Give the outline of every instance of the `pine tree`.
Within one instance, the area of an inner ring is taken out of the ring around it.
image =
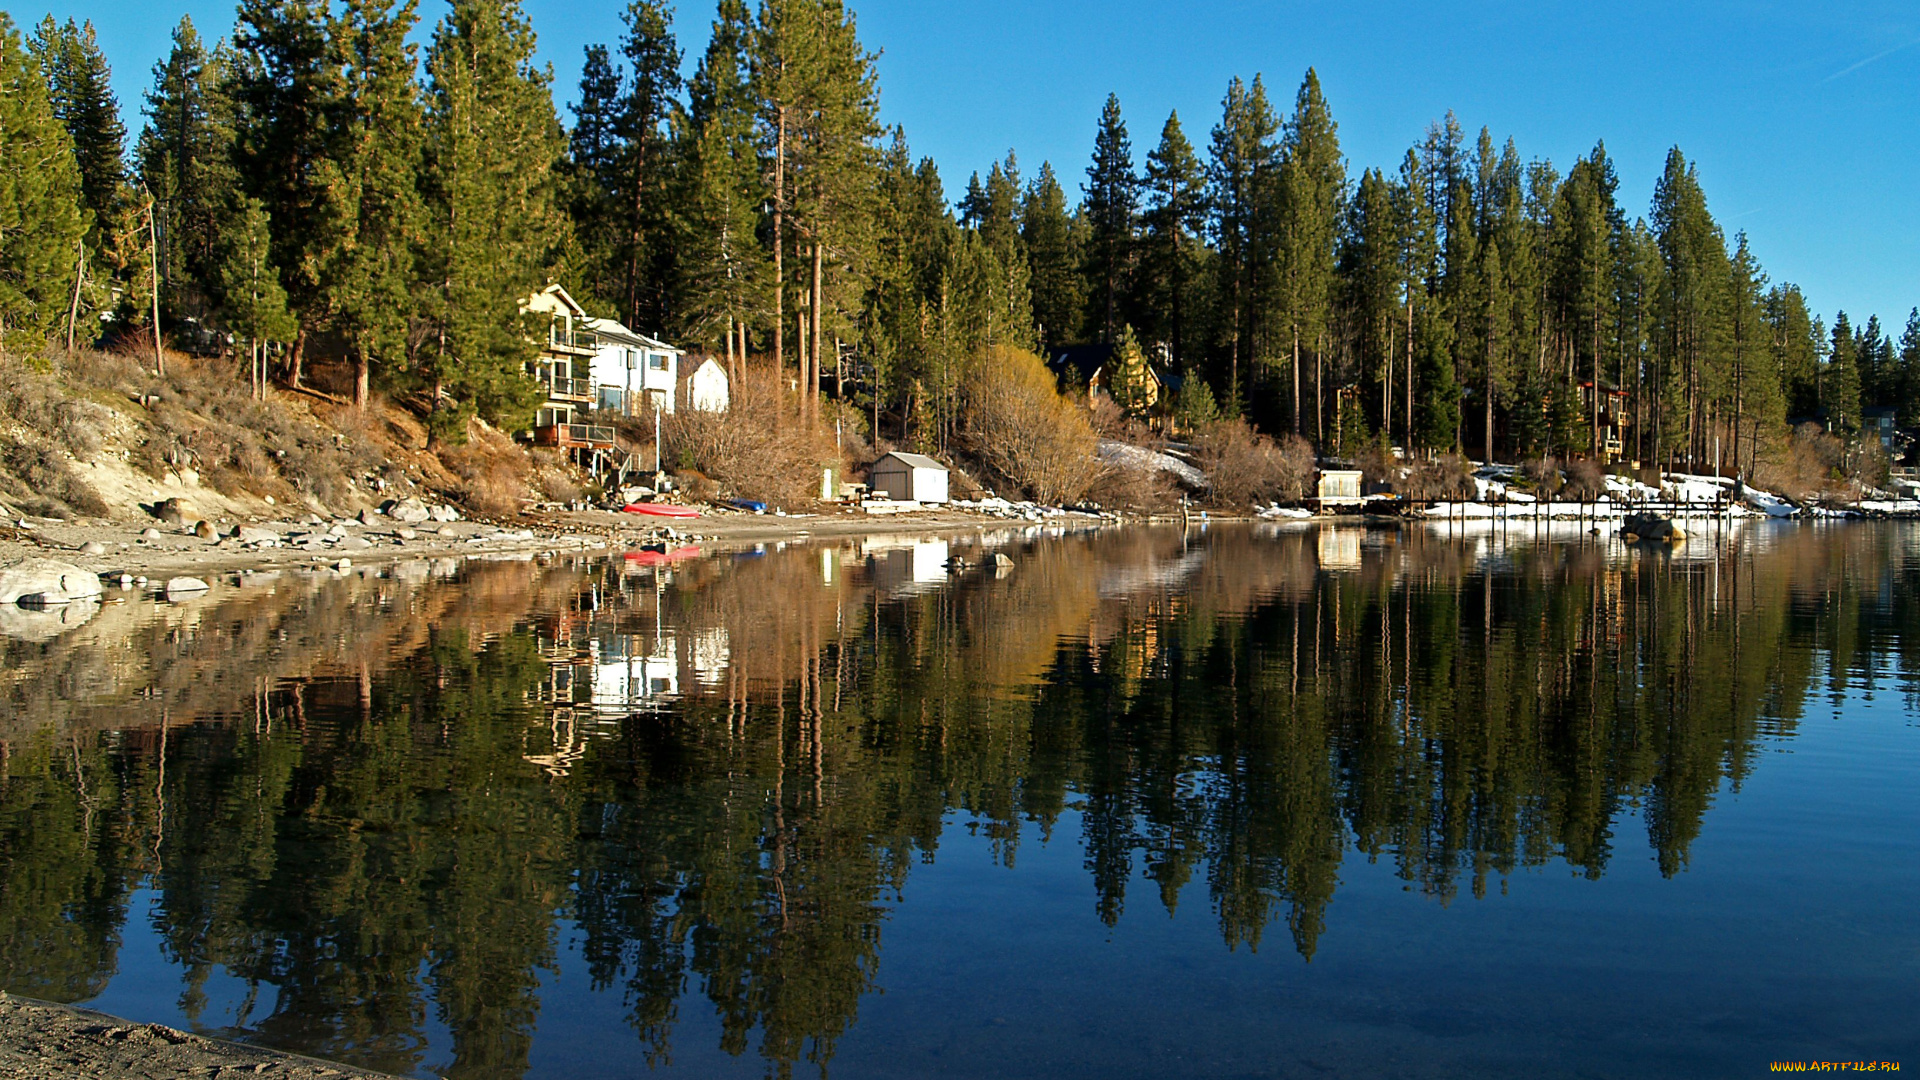
[[[335,239],[321,165],[336,153],[337,112],[343,102],[338,56],[330,39],[328,9],[324,0],[241,0],[233,39],[235,54],[229,85],[236,116],[235,162],[247,195],[260,199],[272,223],[273,261],[300,327],[290,353],[288,377],[293,386],[301,385],[304,351],[310,334],[325,325],[325,296],[320,271],[327,261],[326,246]]]
[[[1147,158],[1143,188],[1146,194],[1140,264],[1140,299],[1137,305],[1151,340],[1165,341],[1176,362],[1184,367],[1188,361],[1190,324],[1195,316],[1194,295],[1204,250],[1202,235],[1206,222],[1204,170],[1182,129],[1177,112],[1169,115],[1157,147]]]
[[[1394,190],[1378,169],[1365,170],[1348,207],[1343,239],[1341,269],[1360,368],[1379,385],[1379,429],[1384,435],[1392,431],[1398,332],[1399,295],[1402,282],[1398,267],[1402,244]]]
[[[422,240],[418,182],[423,140],[423,115],[416,78],[416,51],[406,38],[417,21],[415,0],[346,0],[342,15],[329,26],[334,67],[341,72],[340,100],[334,114],[333,154],[317,165],[318,183],[324,192],[327,236],[319,246],[324,262],[317,275],[328,327],[345,342],[356,367],[354,403],[363,408],[368,400],[374,363],[397,372],[406,349],[415,250]]]
[[[49,16],[39,25],[32,47],[48,82],[50,102],[55,118],[67,128],[79,172],[83,203],[96,221],[107,221],[121,197],[125,178],[124,153],[125,131],[110,83],[110,71],[90,21],[77,25],[70,19],[61,27]]]
[[[1224,413],[1237,417],[1245,402],[1244,377],[1253,371],[1255,358],[1264,346],[1265,315],[1271,295],[1273,259],[1262,223],[1267,220],[1278,169],[1277,124],[1258,76],[1250,86],[1236,77],[1230,81],[1223,103],[1221,120],[1211,132],[1208,180],[1211,230],[1217,255],[1216,302],[1220,310],[1214,322],[1222,334],[1221,346],[1226,356]]]
[[[617,114],[618,154],[617,182],[608,191],[614,206],[611,259],[619,289],[618,302],[622,317],[632,327],[659,333],[671,318],[669,280],[673,271],[673,224],[666,189],[673,171],[671,130],[679,115],[681,53],[671,29],[671,7],[663,0],[631,0],[622,15],[627,31],[620,48],[627,67],[626,93]]]
[[[81,179],[68,133],[53,112],[42,68],[24,47],[8,16],[0,11],[0,357],[17,348],[37,351],[68,318],[87,225],[87,214],[81,202]]]
[[[571,107],[576,121],[569,135],[569,153],[563,168],[566,204],[577,248],[571,260],[573,294],[589,303],[618,311],[619,277],[612,265],[609,238],[615,234],[616,206],[612,192],[618,185],[623,148],[619,131],[623,92],[621,70],[612,62],[605,44],[586,45],[577,102]]]
[[[1736,250],[1729,263],[1729,373],[1731,381],[1731,460],[1737,474],[1750,474],[1758,454],[1761,431],[1779,428],[1785,418],[1785,399],[1769,352],[1764,310],[1767,279],[1751,251],[1744,231],[1736,237]]]
[[[207,52],[191,20],[184,16],[172,34],[173,46],[168,56],[153,67],[153,86],[144,97],[145,126],[136,145],[135,158],[138,179],[157,202],[163,305],[173,319],[193,318],[204,324],[210,319],[221,298],[220,246],[241,180],[233,166],[234,130],[232,105],[223,85],[232,58],[223,52]]]
[[[765,0],[754,55],[765,145],[774,164],[773,191],[776,300],[775,359],[784,353],[785,294],[792,288],[802,300],[798,356],[805,408],[817,410],[828,334],[836,341],[856,339],[865,283],[862,269],[872,244],[880,128],[874,59],[859,42],[853,17],[838,0]],[[785,261],[789,243],[797,259],[790,269]]]
[[[1145,355],[1131,327],[1123,324],[1106,367],[1103,380],[1109,397],[1125,416],[1136,418],[1145,416],[1152,404],[1153,393],[1152,378]]]
[[[261,201],[235,194],[240,204],[233,216],[235,227],[231,229],[219,268],[221,292],[226,299],[226,323],[236,337],[246,342],[251,384],[256,399],[264,395],[267,379],[266,360],[268,343],[289,341],[297,331],[297,323],[288,310],[286,296],[270,263],[270,223]]]
[[[1130,143],[1117,96],[1110,93],[1100,117],[1085,189],[1085,214],[1088,228],[1085,250],[1090,299],[1095,306],[1092,321],[1100,327],[1099,341],[1113,343],[1126,315],[1122,306],[1129,287],[1135,253],[1138,180],[1134,174]]]
[[[1850,435],[1859,431],[1861,416],[1860,382],[1857,361],[1857,343],[1846,313],[1842,311],[1836,314],[1831,333],[1831,350],[1821,378],[1821,402],[1829,430]]]
[[[687,176],[684,249],[681,258],[680,325],[697,345],[722,340],[730,377],[737,382],[743,376],[749,328],[765,325],[771,271],[756,235],[760,209],[766,198],[755,139],[748,50],[752,32],[751,18],[743,0],[722,0],[707,50],[690,85],[691,116],[686,128],[691,145],[680,154]]]
[[[1898,398],[1897,396],[1898,423],[1903,427],[1920,426],[1920,306],[1911,310],[1900,340]]]
[[[544,282],[566,238],[554,171],[564,147],[545,72],[534,65],[534,34],[516,2],[496,0],[459,0],[435,30],[426,65],[430,79],[424,176],[427,221],[423,263],[432,336],[423,348],[423,372],[434,405],[429,427],[436,440],[463,438],[465,417],[476,413],[500,427],[524,424],[539,395],[526,367],[537,352],[518,312],[517,303]]]
[[[1295,112],[1288,123],[1282,145],[1280,178],[1281,234],[1279,238],[1284,310],[1290,337],[1288,361],[1292,379],[1292,419],[1296,435],[1304,430],[1301,390],[1303,348],[1316,358],[1316,372],[1323,370],[1331,324],[1337,231],[1346,187],[1345,168],[1337,140],[1337,127],[1324,100],[1316,73],[1309,68],[1297,94]],[[1325,440],[1324,378],[1315,375],[1315,440]]]
[[[1020,216],[1022,237],[1029,261],[1033,312],[1042,346],[1049,351],[1080,339],[1085,301],[1080,273],[1081,247],[1078,222],[1067,207],[1065,193],[1049,163],[1044,163],[1026,193]]]

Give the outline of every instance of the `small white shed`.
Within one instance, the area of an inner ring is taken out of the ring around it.
[[[869,484],[873,493],[894,500],[927,503],[944,503],[948,501],[948,469],[935,460],[924,455],[902,452],[890,452],[871,466]]]
[[[726,412],[730,404],[730,390],[727,373],[712,357],[704,360],[688,378],[687,383],[688,404],[694,410],[710,412]]]

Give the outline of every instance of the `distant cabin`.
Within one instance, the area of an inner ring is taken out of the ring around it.
[[[924,455],[902,452],[890,452],[873,464],[870,470],[869,486],[874,495],[900,501],[927,503],[948,503],[948,469],[935,460]]]
[[[691,410],[720,413],[728,411],[730,404],[730,387],[725,369],[710,356],[704,360],[687,379],[687,403]]]
[[[1364,501],[1362,494],[1362,471],[1356,470],[1322,469],[1317,474],[1315,496],[1315,501],[1322,507],[1360,504]]]

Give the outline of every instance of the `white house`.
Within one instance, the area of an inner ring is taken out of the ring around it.
[[[730,387],[725,369],[712,358],[708,356],[687,379],[687,404],[694,410],[709,412],[727,412],[730,404]]]
[[[882,456],[870,469],[869,487],[873,493],[894,500],[928,503],[946,503],[948,499],[948,469],[932,458],[923,455],[896,451]]]
[[[657,407],[666,414],[674,412],[679,359],[684,351],[631,330],[616,320],[605,318],[589,318],[584,322],[597,338],[597,349],[591,361],[591,378],[596,390],[595,409],[638,416],[650,413]]]

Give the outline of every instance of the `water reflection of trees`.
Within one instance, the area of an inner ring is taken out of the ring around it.
[[[13,991],[73,1001],[97,994],[111,975],[134,889],[154,889],[156,929],[182,975],[182,1008],[198,1018],[217,969],[265,997],[203,1022],[385,1070],[511,1076],[526,1070],[542,988],[570,931],[595,989],[620,993],[650,1060],[668,1062],[682,1006],[696,996],[718,1013],[726,1051],[761,1054],[775,1071],[829,1058],[879,976],[887,913],[958,814],[1013,868],[1024,836],[1077,822],[1096,915],[1114,923],[1141,880],[1168,911],[1203,894],[1227,946],[1257,946],[1278,922],[1302,956],[1314,954],[1345,857],[1387,860],[1411,886],[1442,901],[1552,861],[1598,878],[1630,829],[1641,828],[1663,874],[1682,870],[1716,792],[1749,774],[1760,736],[1789,734],[1808,694],[1852,684],[1908,692],[1915,569],[1903,530],[1784,533],[1684,563],[1577,542],[1540,547],[1382,530],[1334,545],[1312,532],[1125,533],[1015,544],[1016,569],[930,580],[925,551],[856,545],[680,564],[468,567],[458,587],[392,577],[289,582],[196,615],[134,624],[119,641],[9,646],[12,671],[60,671],[84,662],[62,649],[119,649],[104,704],[76,706],[66,722],[9,726],[0,796],[0,959]],[[20,716],[55,716],[58,679],[8,683]],[[427,1031],[450,1032],[452,1060],[428,1061]]]

